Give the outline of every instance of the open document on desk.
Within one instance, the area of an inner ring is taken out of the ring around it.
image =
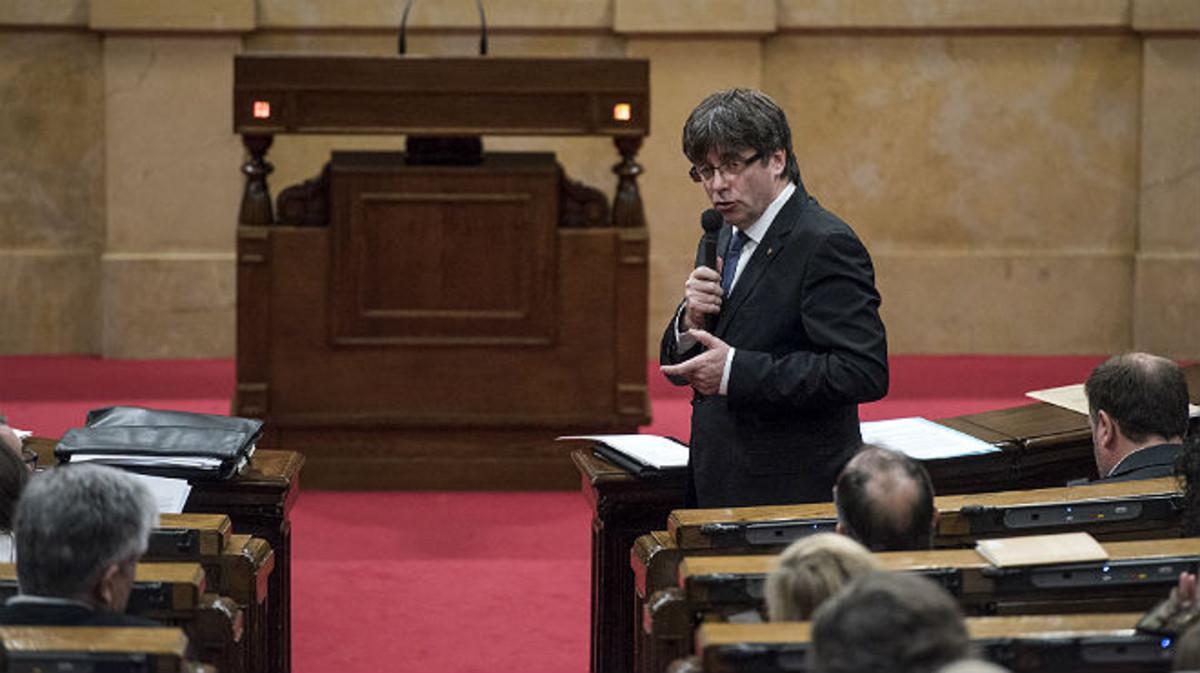
[[[583,440],[593,442],[595,452],[602,457],[636,474],[652,471],[678,470],[687,467],[689,452],[689,447],[671,438],[646,434],[615,434],[606,435],[562,436],[557,440]]]
[[[910,417],[897,419],[861,423],[862,442],[898,451],[918,460],[934,460],[992,453],[1001,450],[993,445],[961,432],[920,417]]]

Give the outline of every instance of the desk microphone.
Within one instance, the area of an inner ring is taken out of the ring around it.
[[[701,218],[701,226],[704,232],[702,240],[703,244],[703,265],[715,270],[717,269],[717,252],[719,233],[724,223],[723,217],[713,209],[703,211]],[[717,315],[711,314],[706,317],[706,328],[711,332],[717,320]]]

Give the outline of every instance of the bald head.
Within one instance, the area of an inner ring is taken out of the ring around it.
[[[835,489],[840,531],[854,538],[873,551],[925,549],[930,547],[934,515],[932,482],[925,468],[904,454],[866,444],[849,462],[839,477]]]

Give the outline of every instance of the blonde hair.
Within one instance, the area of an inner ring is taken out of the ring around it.
[[[780,556],[777,565],[768,576],[766,583],[766,602],[770,621],[801,621],[810,619],[817,607],[851,581],[878,568],[878,564],[866,548],[847,536],[834,533],[818,533],[793,542]]]

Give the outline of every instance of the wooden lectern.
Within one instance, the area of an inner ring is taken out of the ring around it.
[[[648,64],[645,60],[285,56],[245,55],[235,57],[234,124],[249,154],[238,232],[238,333],[236,414],[266,420],[263,445],[304,452],[311,468],[304,478],[317,488],[568,488],[574,480],[566,448],[552,442],[560,434],[633,432],[650,419],[645,381],[648,241],[636,179],[641,169],[634,159],[649,126]],[[335,152],[319,177],[283,191],[273,205],[266,179],[272,167],[264,158],[275,134],[406,134],[408,152]],[[616,200],[566,178],[551,153],[482,153],[480,135],[611,135],[618,150]]]

